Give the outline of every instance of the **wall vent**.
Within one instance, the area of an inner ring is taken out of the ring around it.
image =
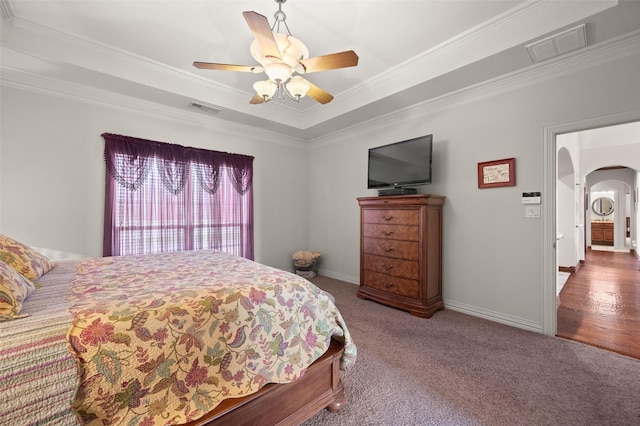
[[[586,25],[583,24],[529,44],[525,46],[534,63],[540,62],[582,48],[586,46]]]
[[[195,102],[192,101],[188,106],[190,108],[196,109],[204,113],[214,115],[220,112],[221,110],[222,109],[216,107]]]

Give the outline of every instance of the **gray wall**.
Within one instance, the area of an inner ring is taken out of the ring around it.
[[[206,117],[200,122],[189,122],[158,117],[145,113],[34,93],[3,86],[1,94],[2,108],[0,142],[0,231],[35,247],[74,253],[92,257],[102,255],[104,192],[104,142],[100,134],[107,132],[254,156],[255,250],[257,261],[284,269],[292,269],[291,253],[306,247],[308,226],[305,193],[307,186],[306,162],[308,150],[300,141],[288,141],[284,138],[266,135],[254,129],[229,129]]]
[[[315,141],[309,155],[309,187],[324,189],[311,191],[309,200],[310,246],[327,254],[323,266],[327,275],[335,271],[341,279],[357,282],[359,274],[359,213],[356,197],[375,195],[375,191],[366,190],[366,161],[368,148],[430,133],[434,134],[434,184],[420,188],[420,192],[446,195],[444,208],[443,287],[445,306],[533,330],[541,330],[543,321],[542,220],[525,218],[521,192],[541,191],[543,183],[543,129],[548,126],[640,108],[640,58],[637,54],[598,65],[572,68],[572,72],[552,76],[532,75],[531,83],[522,82],[509,91],[490,96],[479,90],[477,99],[460,99],[455,106],[424,105],[424,114],[400,112],[382,123],[369,123],[336,140]],[[477,162],[516,157],[517,187],[477,189]],[[328,178],[325,173],[330,163],[333,171]]]

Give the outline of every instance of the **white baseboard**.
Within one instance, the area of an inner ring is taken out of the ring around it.
[[[445,309],[449,309],[455,311],[507,325],[539,333],[543,333],[543,328],[541,323],[536,322],[521,318],[508,315],[466,304],[449,300],[444,300]],[[324,269],[319,269],[318,272],[321,275],[347,282],[352,284],[359,285],[360,281],[358,277],[338,273]]]
[[[500,323],[522,329],[539,333],[543,333],[543,328],[541,323],[492,311],[458,302],[448,300],[444,300],[445,309],[448,309]]]
[[[338,273],[320,268],[319,267],[318,273],[321,275],[336,279],[347,282],[353,284],[359,285],[360,283],[359,277],[356,277]]]

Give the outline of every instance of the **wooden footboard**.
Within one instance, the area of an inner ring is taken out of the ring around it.
[[[334,340],[327,352],[310,366],[302,378],[292,383],[280,384],[268,384],[256,393],[244,397],[225,400],[210,413],[198,420],[184,426],[239,425],[295,425],[303,422],[321,410],[326,408],[332,412],[338,411],[345,402],[344,391],[340,376],[339,364],[343,349],[342,344]]]

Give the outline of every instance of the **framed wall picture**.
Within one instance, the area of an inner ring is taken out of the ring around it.
[[[478,188],[489,188],[511,186],[516,186],[516,179],[515,158],[505,159],[478,163]]]

